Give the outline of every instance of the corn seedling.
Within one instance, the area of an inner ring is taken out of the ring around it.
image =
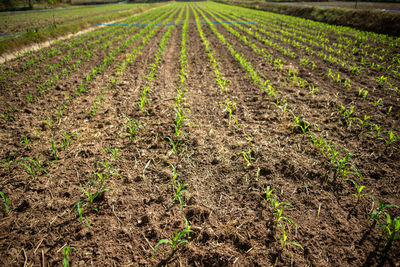
[[[54,160],[58,160],[59,159],[57,153],[57,148],[53,139],[51,141],[51,146]]]
[[[378,225],[381,229],[381,233],[379,235],[384,238],[386,242],[385,246],[390,246],[394,240],[400,239],[400,235],[398,235],[400,228],[400,216],[396,217],[397,218],[392,219],[390,214],[384,210],[388,208],[395,208],[400,209],[400,207],[396,205],[392,204],[385,204],[384,200],[381,200],[377,209],[373,211],[367,220],[371,220],[374,221],[374,225]]]
[[[399,138],[398,137],[394,132],[390,130],[391,131],[387,131],[388,137],[388,139],[387,139],[383,137],[378,137],[377,140],[383,140],[388,148],[392,143],[396,142]]]
[[[368,92],[366,89],[362,88],[361,90],[360,88],[358,95],[360,96],[365,100],[367,98]]]
[[[249,150],[250,151],[245,152],[243,151],[239,153],[242,154],[243,157],[246,163],[246,168],[249,168],[252,164],[254,160],[254,158],[252,156],[252,151],[253,151],[251,147]]]
[[[173,183],[176,184],[178,180],[177,181],[178,175],[176,167],[171,163],[169,162],[167,163],[171,166],[173,173]]]
[[[45,122],[45,123],[50,129],[52,127],[53,123],[52,119],[48,117],[46,117]]]
[[[363,193],[363,189],[366,187],[362,185],[359,185],[356,181],[352,179],[347,179],[353,183],[356,189],[356,194],[353,194],[357,200],[357,204],[361,198],[361,197],[366,196],[370,197],[372,200],[373,202],[374,200],[374,199],[372,195],[368,193]]]
[[[236,110],[236,103],[237,102],[226,99],[224,105],[224,112],[228,112],[229,116],[229,120],[230,119],[234,121],[236,126],[240,125],[239,124],[234,114]]]
[[[80,136],[77,134],[70,134],[66,132],[64,132],[63,146],[65,147],[69,145],[72,141],[72,139],[70,138],[75,137]]]
[[[133,120],[126,116],[125,117],[128,121],[128,123],[123,126],[126,128],[126,132],[123,133],[123,134],[128,136],[131,141],[135,138],[137,133],[142,126],[142,122],[141,121],[137,121]]]
[[[351,125],[351,123],[356,117],[353,116],[354,110],[355,105],[347,107],[342,104],[341,105],[340,109],[338,109],[339,112],[345,119],[346,124],[349,126]]]
[[[37,158],[35,159],[27,158],[23,158],[23,160],[20,160],[16,162],[24,166],[25,166],[28,171],[27,176],[32,176],[32,177],[36,176],[37,173],[42,172],[46,173],[47,175],[48,171],[44,168],[44,164],[48,163],[50,163],[46,161],[42,163],[40,160],[40,158],[41,154],[39,153]]]
[[[378,84],[381,85],[385,85],[387,82],[387,77],[383,76],[379,76],[381,77],[378,77]]]
[[[84,192],[87,197],[88,201],[90,207],[97,211],[97,209],[92,206],[95,199],[101,194],[106,191],[110,191],[112,189],[104,188],[103,188],[99,190],[93,194],[90,194],[86,189],[82,187],[79,187],[79,189],[80,189]]]
[[[372,105],[375,107],[382,105],[382,100],[383,102],[382,98],[380,98],[374,101],[368,103]]]
[[[28,94],[27,98],[26,96],[27,103],[32,103],[34,100],[34,98],[31,92],[29,90]]]
[[[382,199],[379,204],[378,208],[376,210],[372,211],[371,215],[367,218],[367,220],[371,220],[377,223],[380,217],[384,215],[384,210],[388,208],[396,208],[400,209],[400,207],[396,205],[392,204],[385,204],[385,203],[384,199]]]
[[[362,131],[365,127],[367,125],[367,121],[372,117],[370,116],[364,115],[364,117],[365,118],[361,119],[357,117],[356,118],[360,123],[360,130]]]
[[[289,241],[288,242],[286,233],[285,228],[285,226],[283,224],[279,223],[280,226],[282,231],[282,235],[280,237],[281,245],[282,249],[283,249],[289,245],[293,245],[301,248],[302,249],[304,248],[298,243],[294,241]]]
[[[10,201],[3,192],[0,191],[0,195],[3,200],[3,203],[5,207],[5,214],[6,216],[9,212],[9,205]]]
[[[3,167],[8,169],[9,173],[11,170],[11,166],[13,161],[12,161],[14,157],[14,153],[9,153],[6,159],[7,160],[1,161],[0,162],[0,163]]]
[[[400,216],[396,217],[397,218],[392,219],[389,213],[385,213],[386,217],[386,221],[383,223],[379,220],[379,224],[381,227],[382,233],[381,231],[380,236],[384,238],[385,241],[386,239],[386,246],[390,246],[394,240],[400,240]]]
[[[20,142],[20,144],[24,144],[24,149],[28,149],[29,148],[30,140],[26,135],[27,134],[23,134],[23,138]]]
[[[63,253],[64,257],[63,261],[64,267],[70,267],[69,258],[68,256],[71,250],[75,250],[76,252],[76,248],[74,247],[69,246],[65,246],[63,249]]]
[[[173,151],[176,155],[180,150],[181,152],[181,147],[180,149],[179,145],[181,141],[181,139],[177,139],[176,143],[171,137],[167,136],[168,137],[164,137],[169,140],[171,145],[173,149]]]
[[[186,184],[181,183],[179,180],[176,180],[176,182],[177,186],[178,186],[176,190],[174,200],[178,199],[182,210],[184,210],[184,205],[183,200],[181,194],[187,190],[183,189],[188,185]]]
[[[118,155],[119,149],[117,148],[106,148],[105,151],[109,151],[113,157],[112,159],[116,161],[119,160],[124,160],[124,158],[123,157]]]
[[[86,224],[89,229],[90,227],[90,222],[87,218],[83,216],[83,206],[82,202],[78,201],[75,205],[73,209],[72,210],[72,211],[76,209],[80,222],[85,221]]]
[[[155,253],[160,245],[163,244],[168,244],[171,246],[171,250],[167,251],[167,253],[168,253],[175,250],[178,245],[185,243],[189,243],[189,241],[185,239],[182,238],[186,235],[187,235],[193,231],[189,229],[185,229],[179,232],[175,235],[172,233],[171,239],[162,239],[158,242],[154,248],[153,253],[153,259],[155,254]]]
[[[382,129],[382,126],[375,124],[371,125],[370,126],[370,130],[372,134],[375,139],[379,139],[381,136],[382,132],[381,127]]]
[[[292,127],[292,131],[295,132],[299,130],[300,129],[303,134],[303,135],[307,133],[308,132],[311,125],[309,122],[307,122],[305,118],[304,119],[302,115],[300,115],[294,118],[296,124]]]
[[[388,116],[391,112],[393,107],[392,104],[388,109],[388,111],[386,113]]]
[[[348,153],[348,154],[341,159],[342,160],[337,160],[336,163],[335,171],[338,173],[340,173],[343,180],[348,180],[348,178],[344,178],[349,174],[353,174],[357,175],[360,179],[362,179],[362,175],[358,167],[354,164],[348,161],[353,155],[350,153]],[[348,169],[348,167],[352,167],[354,169],[353,171]]]

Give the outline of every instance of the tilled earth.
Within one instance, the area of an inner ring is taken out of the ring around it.
[[[273,56],[284,58],[286,67],[296,68],[303,77],[319,87],[319,92],[311,96],[306,88],[295,87],[282,70],[272,66],[233,36],[221,25],[215,25],[231,44],[281,91],[291,108],[318,125],[318,131],[328,133],[329,139],[357,155],[356,163],[363,174],[363,185],[376,200],[375,205],[368,196],[355,200],[353,185],[336,177],[331,164],[313,145],[309,139],[293,131],[293,114],[283,112],[268,100],[205,23],[201,26],[225,78],[230,81],[227,92],[220,92],[210,61],[195,24],[188,24],[188,75],[185,85],[185,107],[190,109],[190,125],[184,127],[188,137],[183,150],[175,155],[167,138],[174,136],[174,102],[179,84],[182,25],[174,27],[149,93],[150,105],[143,113],[135,104],[139,99],[161,38],[168,28],[162,26],[121,75],[117,84],[109,82],[120,62],[127,56],[123,52],[108,70],[97,76],[86,93],[75,100],[64,113],[61,120],[48,127],[43,121],[63,100],[66,93],[72,94],[78,85],[79,76],[103,60],[104,52],[96,53],[92,61],[83,64],[80,71],[61,81],[55,90],[33,103],[22,104],[27,92],[13,94],[2,92],[1,101],[18,106],[13,121],[1,122],[1,159],[12,153],[13,166],[0,169],[0,189],[10,200],[10,212],[0,219],[0,264],[6,266],[59,266],[63,259],[63,247],[70,246],[77,248],[70,251],[69,258],[72,265],[109,266],[169,265],[196,266],[287,266],[292,264],[300,266],[399,266],[400,250],[398,242],[386,249],[378,231],[367,218],[380,199],[399,205],[399,184],[400,162],[398,142],[390,147],[366,134],[361,134],[355,126],[349,128],[340,118],[336,109],[342,103],[353,103],[366,114],[384,113],[359,98],[357,92],[342,88],[322,74],[329,68],[351,78],[353,83],[376,89],[376,83],[365,74],[354,76],[311,56],[319,67],[314,71],[300,65],[297,61],[266,47]],[[299,226],[288,229],[288,239],[300,243],[304,249],[294,246],[281,247],[279,226],[274,222],[270,207],[263,199],[267,186],[271,186],[279,200],[291,203],[284,213]],[[106,172],[101,164],[110,161],[119,174],[110,176],[105,182],[106,191],[96,198],[91,209],[85,206],[83,212],[91,227],[80,220],[74,207],[86,197],[80,186],[94,193],[100,186],[92,182],[94,173]],[[392,114],[379,121],[384,127],[399,130],[399,95],[391,90],[370,90],[371,95],[381,97],[393,106]],[[153,250],[158,241],[185,228],[183,217],[191,224],[190,244],[179,245],[175,251],[167,253],[168,245],[160,245],[153,258]],[[48,173],[40,172],[28,177],[26,167],[15,162],[27,157],[36,158],[39,153]],[[185,206],[183,212],[174,196],[173,172],[170,163],[176,167],[179,180],[188,185],[183,193]],[[60,145],[65,132],[79,134],[71,139],[70,145],[58,149],[58,160],[53,159],[51,140]],[[126,135],[126,116],[139,122],[140,126],[135,138],[131,139]],[[235,116],[239,125],[230,119],[223,105],[227,99],[236,102]],[[87,114],[102,91],[103,102],[93,117]],[[251,150],[252,165],[247,167],[242,153]],[[26,149],[20,142],[23,133],[32,140]],[[118,148],[120,157],[115,160],[106,148]],[[189,21],[195,20],[191,9]],[[253,40],[261,48],[263,43]],[[140,40],[130,46],[139,46]],[[399,215],[395,208],[392,214]]]

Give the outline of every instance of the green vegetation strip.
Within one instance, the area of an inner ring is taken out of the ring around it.
[[[154,4],[138,8],[134,7],[128,12],[118,13],[120,12],[114,12],[110,14],[102,15],[94,17],[86,17],[80,20],[66,23],[55,27],[53,25],[48,27],[37,30],[30,30],[24,33],[8,39],[0,41],[0,55],[14,51],[24,46],[42,42],[62,36],[67,34],[79,32],[79,31],[89,27],[91,24],[98,23],[103,23],[105,22],[123,18],[138,13],[145,11],[154,7],[157,7],[161,4]]]

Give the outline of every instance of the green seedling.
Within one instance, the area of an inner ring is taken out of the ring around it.
[[[351,87],[351,83],[350,79],[346,78],[344,82],[344,87],[350,90],[352,86]]]
[[[276,194],[274,198],[270,198],[270,203],[272,207],[272,213],[274,213],[274,215],[277,211],[278,213],[278,207],[281,206],[283,207],[288,206],[293,207],[293,205],[287,202],[279,202],[277,197]]]
[[[347,180],[349,179],[345,177],[349,174],[353,174],[357,175],[360,179],[362,179],[362,175],[358,167],[354,164],[348,161],[354,155],[350,153],[347,154],[347,155],[340,160],[337,160],[336,163],[335,171],[338,173],[340,173],[343,180]],[[354,170],[352,171],[348,169],[348,167],[352,167]]]
[[[376,124],[374,124],[370,126],[370,129],[372,133],[374,138],[377,139],[379,139],[382,133],[382,132],[381,128],[383,127]]]
[[[302,248],[300,249],[304,249],[300,244],[294,241],[287,241],[287,237],[284,225],[280,223],[278,224],[280,225],[282,232],[282,236],[280,237],[281,245],[282,249],[289,245],[293,245]]]
[[[167,136],[168,137],[164,137],[169,140],[171,145],[172,145],[173,151],[176,155],[181,149],[179,147],[179,145],[181,141],[181,139],[177,139],[176,143],[171,137]]]
[[[9,153],[6,159],[7,160],[1,161],[0,160],[0,164],[5,168],[8,168],[9,173],[11,170],[11,166],[13,161],[12,161],[14,157],[14,153],[10,152],[12,153]]]
[[[380,234],[381,238],[382,236],[386,242],[385,246],[390,246],[394,240],[400,240],[400,235],[398,234],[400,231],[400,216],[396,217],[397,218],[392,219],[389,213],[385,213],[386,217],[386,222],[382,223],[379,220],[382,232]]]
[[[355,105],[349,107],[343,106],[343,104],[342,103],[340,109],[338,109],[339,113],[344,117],[347,125],[350,126],[352,121],[357,117],[355,117],[353,116],[354,110]]]
[[[377,140],[383,140],[386,144],[387,148],[388,147],[393,143],[395,142],[399,139],[398,137],[394,132],[390,130],[391,131],[387,131],[388,137],[388,139],[386,139],[383,137],[378,137]]]
[[[356,194],[353,194],[357,200],[357,204],[361,198],[361,197],[366,196],[370,197],[372,200],[373,202],[374,200],[374,199],[372,195],[368,193],[363,193],[363,189],[366,187],[362,185],[359,185],[356,181],[352,179],[347,179],[353,183],[356,189]]]
[[[53,139],[51,141],[51,146],[54,160],[58,160],[59,159],[57,155],[57,148]]]
[[[382,199],[379,204],[378,208],[372,212],[370,216],[366,219],[369,220],[371,220],[377,223],[382,215],[384,215],[384,213],[383,211],[388,208],[395,208],[400,209],[400,207],[396,205],[392,204],[385,204],[385,200]]]
[[[27,103],[32,103],[34,100],[34,98],[31,92],[29,90],[28,92],[28,96],[26,97]]]
[[[113,157],[112,159],[116,161],[119,160],[124,160],[124,158],[123,157],[118,155],[118,153],[119,149],[117,148],[106,148],[105,151],[109,151],[112,155]]]
[[[20,144],[24,144],[24,149],[28,149],[29,148],[30,140],[26,135],[27,134],[23,134],[23,138],[20,142]]]
[[[5,113],[0,113],[0,117],[2,118],[7,122],[8,118],[9,120],[9,115],[8,117]]]
[[[357,117],[356,119],[360,122],[360,130],[362,131],[365,127],[367,125],[367,121],[372,117],[370,116],[364,115],[364,117],[365,118],[361,119]]]
[[[63,249],[63,253],[64,257],[63,261],[64,267],[70,267],[69,258],[68,256],[71,250],[75,250],[76,252],[76,248],[74,247],[69,246],[65,246]]]
[[[88,199],[89,206],[95,210],[97,211],[97,209],[92,206],[95,199],[101,194],[106,191],[110,191],[112,189],[104,188],[103,188],[99,190],[93,194],[91,194],[82,187],[79,187],[79,189],[80,189],[84,192]]]
[[[185,243],[189,243],[189,241],[183,238],[185,235],[190,233],[194,231],[191,230],[189,229],[185,229],[179,232],[175,235],[172,232],[172,236],[171,239],[162,239],[158,242],[154,248],[152,257],[154,258],[155,254],[155,253],[160,245],[163,244],[168,244],[171,246],[171,250],[168,250],[167,253],[168,253],[175,250],[178,245]]]
[[[85,221],[86,224],[89,229],[90,227],[90,223],[88,219],[83,216],[83,206],[82,202],[78,201],[75,205],[72,211],[76,209],[78,216],[81,222],[84,221]]]
[[[57,122],[61,122],[60,121],[63,115],[62,110],[62,106],[58,106],[57,111]]]
[[[375,107],[382,105],[382,100],[383,102],[382,98],[380,98],[374,101],[368,103],[372,105]]]
[[[191,226],[189,222],[186,218],[184,218],[185,222],[185,224],[186,230],[192,231],[191,230]],[[191,233],[186,234],[188,235],[188,239],[191,239],[190,234]]]
[[[176,167],[172,164],[173,163],[167,162],[171,167],[173,172],[173,182],[174,184],[177,183],[178,179],[177,181],[178,175]]]
[[[306,119],[301,116],[303,115],[300,115],[294,118],[296,124],[292,127],[292,131],[294,132],[298,131],[299,128],[303,134],[303,135],[307,133],[308,132],[311,125],[310,123],[306,121]]]
[[[50,129],[52,127],[53,123],[52,119],[48,117],[46,117],[45,122],[45,123]]]
[[[249,168],[252,164],[254,159],[251,154],[253,150],[252,149],[251,147],[249,150],[250,151],[245,152],[243,151],[239,153],[242,154],[243,157],[246,163],[246,168]]]
[[[286,216],[283,215],[283,210],[284,212],[285,205],[280,209],[276,209],[276,212],[274,213],[276,217],[274,220],[276,220],[274,221],[278,223],[283,219],[284,219],[294,226],[297,227],[297,226],[291,219]],[[285,206],[291,206],[291,207],[293,206],[289,203],[286,204],[290,204]]]
[[[37,173],[42,172],[46,173],[47,175],[48,171],[44,168],[44,164],[51,163],[47,161],[46,161],[42,163],[40,160],[41,153],[40,155],[40,152],[38,156],[36,159],[27,158],[23,158],[23,160],[20,160],[16,162],[24,166],[25,166],[28,171],[28,172],[27,176],[32,176],[32,177],[36,176]]]
[[[135,138],[137,133],[142,126],[142,122],[141,121],[137,121],[133,120],[126,116],[125,117],[128,121],[128,123],[123,126],[127,129],[127,132],[123,133],[123,134],[128,136],[131,141]]]
[[[184,204],[181,194],[187,190],[183,189],[188,185],[186,184],[181,183],[179,180],[176,180],[176,182],[177,186],[178,186],[176,190],[174,200],[178,199],[182,210],[184,210]]]
[[[3,200],[3,203],[5,207],[5,214],[6,216],[9,212],[9,205],[10,201],[3,192],[0,191],[0,195]]]
[[[387,82],[387,77],[383,76],[379,76],[381,77],[378,77],[378,84],[381,85],[385,85]]]
[[[73,140],[70,138],[74,137],[78,137],[80,135],[76,134],[70,134],[66,132],[64,132],[64,136],[65,134],[63,141],[63,146],[65,147],[69,145]]]
[[[366,89],[362,88],[363,89],[360,89],[358,94],[360,97],[361,95],[364,100],[367,98],[368,92]]]
[[[268,185],[265,191],[266,196],[265,199],[262,195],[261,197],[266,203],[270,202],[272,198],[271,197],[271,193],[272,195],[273,189],[269,186]]]
[[[229,119],[232,119],[238,127],[239,124],[234,114],[236,110],[236,102],[228,99],[226,99],[224,104],[224,108],[223,112],[228,112],[229,116]]]

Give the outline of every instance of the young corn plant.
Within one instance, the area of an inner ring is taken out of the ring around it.
[[[75,250],[76,252],[76,248],[71,246],[65,246],[63,249],[63,254],[64,258],[63,259],[63,263],[64,267],[70,267],[69,256],[69,254],[71,250]]]
[[[239,125],[239,123],[234,114],[236,111],[236,102],[228,99],[226,99],[224,104],[224,108],[223,112],[228,112],[229,118],[229,119],[234,121],[235,125],[235,127],[238,127]]]
[[[104,150],[110,152],[112,156],[112,160],[116,161],[120,160],[124,160],[124,158],[123,157],[118,155],[119,149],[117,148],[107,148]]]
[[[53,155],[53,159],[57,161],[59,159],[57,153],[57,146],[56,146],[54,141],[52,138],[51,143],[51,147]]]
[[[389,213],[384,209],[391,208],[395,208],[400,209],[400,207],[396,205],[392,204],[385,204],[385,200],[381,200],[377,209],[373,211],[367,220],[370,220],[374,222],[373,226],[377,225],[381,230],[380,236],[386,241],[385,246],[390,247],[394,241],[400,239],[400,216],[393,219]]]
[[[370,121],[371,117],[371,116],[364,115],[364,117],[365,118],[361,119],[357,117],[355,118],[360,122],[360,126],[359,127],[361,131],[361,133],[366,126],[367,126],[368,122],[369,119]]]
[[[300,115],[294,118],[295,122],[295,124],[292,128],[292,132],[299,132],[299,131],[304,135],[310,130],[311,124],[308,122],[306,120],[302,115]]]
[[[182,184],[179,180],[175,180],[175,181],[177,185],[176,191],[175,193],[174,200],[178,199],[178,200],[180,204],[180,206],[183,212],[184,209],[184,202],[181,194],[186,191],[185,188],[188,185],[183,183]]]
[[[124,125],[124,127],[126,130],[126,132],[122,133],[127,136],[128,136],[131,141],[135,138],[139,130],[143,125],[144,124],[140,121],[136,121],[132,119],[128,118],[130,117],[125,116],[125,117],[128,121],[128,123]]]
[[[182,140],[178,138],[175,142],[174,139],[168,136],[166,137],[165,137],[170,143],[172,147],[174,153],[177,154],[185,149],[182,147],[180,147],[180,145],[182,141]]]
[[[73,139],[71,138],[76,137],[80,136],[77,134],[70,134],[64,131],[63,146],[64,147],[68,146],[71,142],[72,144]]]
[[[190,242],[186,239],[184,239],[185,234],[186,235],[190,235],[188,234],[194,231],[191,230],[189,229],[185,229],[179,232],[175,235],[172,232],[171,237],[171,239],[162,239],[158,242],[154,248],[152,257],[154,258],[155,254],[155,253],[160,245],[163,244],[168,244],[171,246],[171,250],[168,250],[167,253],[174,251],[176,248],[178,246],[185,243],[189,243]]]
[[[357,203],[359,203],[360,199],[365,196],[366,196],[370,197],[372,201],[375,201],[372,195],[368,193],[364,193],[363,191],[365,187],[364,185],[359,185],[356,181],[352,179],[347,179],[353,183],[356,189],[356,193],[352,195],[357,199]]]
[[[280,226],[282,231],[282,235],[280,237],[281,244],[281,248],[283,249],[288,246],[291,245],[292,245],[302,248],[300,249],[304,249],[300,244],[294,241],[288,241],[287,238],[286,232],[284,224],[278,223]]]
[[[0,191],[0,196],[3,200],[4,208],[5,206],[5,214],[6,216],[9,212],[9,207],[10,201],[3,192]]]
[[[79,218],[80,222],[84,221],[89,229],[90,227],[90,222],[87,218],[83,216],[83,205],[86,204],[79,201],[74,205],[74,209],[73,207],[72,211],[76,210],[77,212],[77,214]]]
[[[20,142],[20,144],[23,144],[24,145],[24,149],[29,149],[30,141],[30,139],[25,135],[27,134],[23,134],[23,138]]]
[[[346,124],[350,127],[351,125],[351,123],[356,117],[353,116],[354,110],[355,105],[346,107],[342,103],[341,106],[338,110],[339,112],[345,119]]]
[[[383,137],[378,137],[377,140],[381,140],[385,142],[386,146],[388,147],[398,140],[399,138],[394,132],[390,130],[391,131],[387,131],[388,138],[387,139],[382,136]]]
[[[24,166],[28,171],[27,176],[34,177],[38,174],[38,173],[43,172],[47,174],[48,172],[44,167],[45,163],[46,164],[51,162],[45,161],[46,162],[41,162],[40,158],[41,154],[39,153],[36,159],[27,158],[23,158],[23,160],[20,160],[16,162]]]
[[[350,158],[354,155],[350,153],[348,153],[348,154],[341,159],[342,160],[337,160],[335,161],[336,165],[334,169],[336,172],[340,174],[342,179],[344,180],[348,180],[350,178],[346,178],[348,174],[353,174],[359,177],[360,181],[362,179],[362,175],[361,172],[357,166],[353,163],[349,162]],[[351,167],[354,170],[350,170]]]
[[[93,206],[94,200],[101,194],[106,191],[110,191],[112,189],[104,188],[103,188],[97,191],[93,194],[89,193],[85,188],[81,187],[78,188],[80,189],[84,192],[87,197],[87,201],[85,201],[89,204],[89,208],[90,207],[96,211],[98,211],[98,209],[94,207]]]
[[[9,172],[11,172],[11,168],[12,166],[13,160],[15,157],[14,152],[13,154],[12,152],[8,154],[7,157],[4,161],[0,161],[0,163],[3,167],[8,169]]]
[[[243,157],[246,163],[246,169],[250,167],[252,164],[254,160],[254,158],[252,156],[253,149],[251,148],[246,152],[243,151],[239,153],[242,154]]]

